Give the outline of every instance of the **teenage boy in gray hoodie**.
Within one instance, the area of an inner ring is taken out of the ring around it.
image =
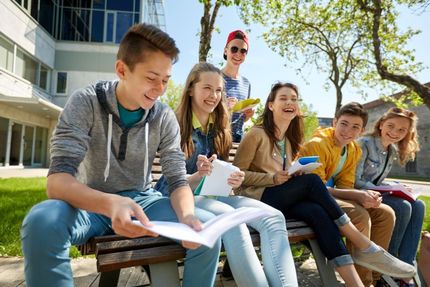
[[[22,244],[25,260],[25,274],[27,286],[73,286],[73,278],[70,266],[69,249],[71,245],[83,244],[92,237],[114,232],[127,237],[134,237],[146,235],[155,236],[152,232],[132,223],[133,216],[146,226],[151,224],[149,220],[179,221],[197,230],[202,229],[199,219],[206,220],[212,215],[194,207],[193,195],[187,183],[184,157],[180,147],[180,132],[174,113],[166,106],[156,101],[164,92],[179,52],[173,39],[153,25],[137,24],[129,29],[120,44],[115,69],[119,81],[100,82],[72,94],[61,114],[51,142],[51,162],[47,182],[47,192],[49,199],[34,206],[24,220],[21,231]],[[181,242],[187,250],[183,280],[183,286],[212,286],[215,280],[220,244],[220,240],[212,249],[188,242]],[[164,197],[158,192],[151,188],[151,165],[158,150],[163,172],[169,184],[170,198]]]

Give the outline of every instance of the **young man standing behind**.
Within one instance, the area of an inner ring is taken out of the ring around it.
[[[223,58],[227,61],[225,66],[222,70],[225,82],[227,104],[230,110],[232,109],[235,104],[239,101],[247,99],[250,97],[251,85],[248,79],[239,73],[239,69],[241,65],[245,60],[248,52],[249,46],[248,38],[245,32],[241,30],[236,30],[229,33],[223,53]],[[236,142],[240,142],[243,136],[243,124],[252,117],[255,112],[251,109],[247,109],[242,112],[233,112],[231,119],[231,126],[233,141]]]
[[[25,274],[27,286],[73,286],[73,278],[70,266],[69,249],[71,245],[83,244],[92,237],[112,233],[130,237],[155,235],[144,228],[132,223],[133,216],[146,226],[151,224],[149,220],[180,221],[199,231],[201,225],[195,213],[202,212],[195,209],[193,195],[187,183],[184,157],[180,147],[180,136],[179,127],[173,112],[157,100],[164,92],[179,52],[174,41],[166,33],[151,25],[139,24],[130,28],[120,43],[115,69],[119,80],[98,83],[77,91],[71,96],[62,113],[51,141],[51,162],[47,182],[47,192],[49,199],[34,206],[24,220],[21,232],[22,243],[25,260]],[[189,242],[181,242],[187,250],[183,280],[183,286],[212,286],[215,280],[220,244],[220,239],[212,250]],[[170,199],[151,188],[151,166],[158,150],[162,169],[169,185]]]
[[[361,149],[355,141],[363,132],[368,120],[368,114],[359,103],[352,102],[341,107],[337,112],[333,121],[333,128],[328,128],[317,130],[312,139],[304,145],[299,156],[319,156],[319,161],[323,165],[314,171],[326,184],[329,190],[341,207],[351,219],[352,223],[365,235],[378,245],[387,250],[395,222],[395,215],[393,210],[382,202],[381,196],[378,192],[370,190],[358,190],[354,188],[356,166],[361,156]],[[357,270],[365,286],[378,286],[380,275],[375,273],[372,277],[372,272],[366,268],[356,265]],[[347,246],[350,252],[353,252],[351,243],[347,242]]]

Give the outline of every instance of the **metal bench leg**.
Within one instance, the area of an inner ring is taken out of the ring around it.
[[[154,264],[149,265],[151,277],[151,287],[176,287],[180,286],[180,282],[179,278],[178,267],[176,261],[169,261],[169,262]]]
[[[335,275],[334,269],[329,265],[327,260],[326,258],[320,249],[318,244],[316,240],[314,239],[309,240],[309,241],[312,251],[317,267],[323,286],[327,287],[342,286],[338,280],[337,279]]]
[[[107,272],[101,272],[100,277],[99,283],[99,287],[117,287],[119,279],[120,272],[121,270],[119,269],[117,270],[115,270]]]

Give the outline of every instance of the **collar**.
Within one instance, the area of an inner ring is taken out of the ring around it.
[[[199,129],[204,132],[205,132],[211,128],[214,124],[214,120],[212,114],[210,114],[207,126],[204,129],[202,126],[200,122],[194,112],[192,114],[192,121],[193,129]]]

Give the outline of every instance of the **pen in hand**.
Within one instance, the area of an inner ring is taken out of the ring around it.
[[[282,170],[285,171],[286,169],[286,152],[283,156],[283,165]]]

